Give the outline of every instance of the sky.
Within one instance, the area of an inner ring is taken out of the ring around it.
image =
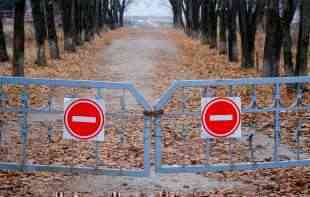
[[[169,0],[133,0],[133,2],[127,9],[126,15],[129,16],[160,16],[158,17],[167,16],[172,16],[171,9],[169,6]]]

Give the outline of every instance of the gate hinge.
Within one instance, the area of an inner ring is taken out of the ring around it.
[[[144,111],[144,115],[147,116],[152,117],[156,117],[161,115],[164,114],[164,110],[159,110],[157,111]]]

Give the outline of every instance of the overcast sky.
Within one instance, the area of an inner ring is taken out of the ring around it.
[[[128,8],[126,14],[128,16],[172,16],[171,9],[169,6],[169,0],[133,0],[133,2]]]

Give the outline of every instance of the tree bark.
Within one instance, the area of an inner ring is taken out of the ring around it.
[[[279,9],[279,0],[270,0],[267,9],[267,16],[266,33],[266,37],[264,51],[263,73],[263,76],[268,77],[272,77],[279,76],[279,63],[281,51],[282,43],[282,33],[280,16]]]
[[[299,34],[298,47],[296,63],[296,67],[295,74],[299,76],[304,75],[308,75],[308,66],[309,47],[310,17],[310,12],[309,14],[310,6],[310,1],[308,0],[301,0],[300,7],[300,19]]]
[[[207,1],[203,1],[202,3],[201,10],[201,28],[202,42],[203,44],[207,44],[208,42],[208,18],[207,20],[208,14],[207,15],[208,9],[208,5]]]
[[[219,3],[220,10],[219,11],[219,31],[220,29],[219,36],[219,54],[227,54],[227,18],[227,0],[220,0]]]
[[[201,4],[200,0],[192,0],[192,18],[193,26],[192,24],[194,35],[194,37],[198,37],[199,32],[200,28],[200,10]]]
[[[174,27],[178,28],[183,27],[184,27],[184,25],[182,17],[182,6],[183,0],[169,0],[172,8],[173,16],[173,21]]]
[[[7,50],[5,36],[3,28],[2,16],[0,13],[0,62],[4,62],[9,60],[9,58]]]
[[[238,6],[237,1],[239,0],[228,0],[228,20],[227,18],[228,24],[228,57],[229,61],[233,62],[237,62],[238,60],[238,55],[237,36],[237,13]]]
[[[291,23],[293,19],[296,9],[296,4],[294,0],[284,0],[282,1],[283,5],[283,13],[281,17],[281,22],[283,41],[283,48],[284,66],[284,70],[286,75],[289,76],[293,76],[294,74],[294,66],[293,59],[292,46],[291,27]]]
[[[59,50],[57,32],[55,23],[54,12],[54,0],[45,0],[46,16],[47,25],[48,33],[48,39],[50,54],[51,58],[55,59],[59,59],[60,58],[60,54]]]
[[[25,33],[24,24],[25,4],[25,0],[15,0],[15,4],[14,29],[14,39],[13,44],[14,48],[13,53],[13,76],[24,76],[24,49]]]
[[[74,14],[75,14],[74,18],[75,24],[74,41],[77,46],[81,46],[83,44],[82,33],[82,16],[81,1],[83,0],[75,0],[75,10]]]
[[[31,0],[32,12],[34,26],[35,32],[36,41],[37,45],[37,55],[36,64],[40,65],[41,66],[46,66],[47,62],[46,61],[45,49],[46,31],[46,27],[44,13],[44,1],[38,0]]]
[[[255,67],[255,40],[257,28],[257,23],[260,15],[264,7],[264,1],[262,0],[257,1],[253,0],[240,0],[238,7],[239,7],[239,23],[240,27],[241,43],[242,52],[241,67],[246,68],[251,68]]]
[[[76,51],[74,39],[74,33],[75,29],[74,24],[74,0],[63,0],[62,3],[62,19],[63,23],[64,39],[64,47],[65,51],[74,52]]]
[[[216,0],[208,0],[207,9],[208,9],[207,12],[208,35],[207,33],[208,39],[208,43],[210,46],[210,48],[217,48],[217,22],[216,5]]]

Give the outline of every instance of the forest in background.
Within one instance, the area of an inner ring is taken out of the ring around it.
[[[87,1],[79,0],[30,0],[30,6],[37,49],[37,56],[35,63],[40,66],[47,66],[46,56],[46,43],[48,43],[49,53],[52,59],[60,59],[59,44],[60,41],[58,31],[60,28],[62,33],[64,50],[68,52],[75,52],[77,47],[82,46],[85,42],[89,42],[94,39],[95,35],[100,35],[102,31],[106,31],[109,29],[114,29],[124,25],[124,13],[131,0],[91,0]],[[4,16],[0,13],[0,62],[12,61],[12,76],[24,76],[25,38],[25,25],[26,0],[16,0],[14,1],[3,1],[1,5],[4,10],[7,9],[12,10],[14,20],[13,29],[13,54],[11,59],[9,56],[4,29],[3,20]]]
[[[238,56],[241,52],[241,67],[246,68],[252,68],[257,66],[258,59],[255,52],[256,50],[255,41],[258,30],[261,26],[262,31],[265,35],[262,75],[268,77],[280,76],[281,73],[280,60],[283,56],[283,68],[285,76],[304,75],[308,75],[308,70],[310,19],[310,1],[306,0],[170,0],[174,17],[174,25],[179,28],[183,28],[188,35],[195,37],[199,36],[203,43],[207,44],[212,48],[217,48],[220,54],[227,54],[229,61],[238,61]],[[298,31],[297,45],[297,49],[293,49],[293,44],[292,31]],[[297,27],[292,25],[294,15],[299,10],[299,23]],[[238,36],[240,36],[241,51],[238,50]]]
[[[169,0],[173,14],[173,24],[178,28],[182,28],[189,36],[201,39],[202,43],[218,50],[220,54],[226,55],[231,62],[240,62],[242,68],[251,68],[259,66],[259,58],[256,52],[258,50],[255,42],[258,32],[263,32],[264,38],[262,69],[262,76],[268,77],[283,76],[308,75],[309,40],[310,22],[310,1],[304,0]],[[35,63],[39,65],[46,65],[46,42],[48,45],[50,56],[54,59],[59,59],[59,29],[62,33],[61,36],[65,51],[74,52],[76,48],[91,40],[101,32],[124,26],[124,18],[126,7],[134,0],[92,0],[88,1],[78,0],[68,0],[64,1],[58,0],[30,0],[29,6],[32,12],[33,23],[37,48],[37,57]],[[12,76],[24,76],[25,14],[26,0],[18,0],[12,1],[4,0],[1,4],[2,9],[13,10],[14,24],[13,39],[13,56],[9,58],[3,24],[3,15],[0,16],[0,62],[12,60]],[[300,15],[298,24],[292,25],[296,11]],[[292,32],[297,32],[295,38],[292,37]]]

